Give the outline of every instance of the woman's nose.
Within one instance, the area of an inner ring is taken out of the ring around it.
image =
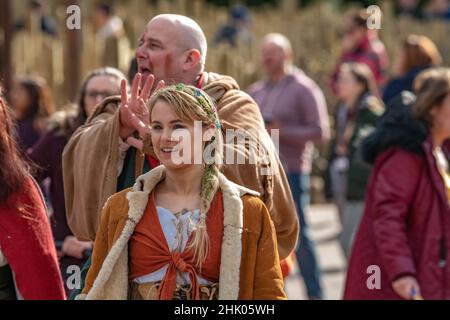
[[[161,139],[166,142],[171,141],[172,141],[172,130],[168,129],[164,129],[162,134]]]

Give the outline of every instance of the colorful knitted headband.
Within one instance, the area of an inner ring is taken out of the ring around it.
[[[179,83],[175,88],[177,91],[181,91],[195,97],[202,108],[207,114],[209,118],[215,125],[216,129],[221,129],[221,125],[218,119],[217,112],[216,108],[204,94],[201,90],[196,88],[193,90],[186,87],[183,83]]]

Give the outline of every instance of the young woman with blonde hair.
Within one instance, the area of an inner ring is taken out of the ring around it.
[[[132,88],[131,103],[141,103],[141,113],[148,113],[151,127],[151,139],[144,143],[143,150],[156,156],[162,165],[139,177],[133,187],[113,195],[105,204],[95,242],[91,267],[88,273],[84,290],[78,299],[269,299],[285,299],[278,255],[275,231],[267,209],[255,192],[235,184],[218,171],[222,160],[222,132],[217,113],[211,100],[204,92],[194,87],[180,84],[160,89],[150,100],[147,107],[137,96],[138,88]],[[121,100],[128,100],[124,92]],[[199,144],[198,136],[203,138]]]

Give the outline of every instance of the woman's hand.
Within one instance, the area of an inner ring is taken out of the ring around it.
[[[410,276],[403,276],[396,280],[392,283],[392,286],[395,292],[404,299],[407,300],[412,300],[416,299],[421,300],[420,288],[419,285],[414,277]]]
[[[126,80],[122,80],[121,85],[120,121],[120,135],[123,140],[129,142],[134,140],[128,140],[136,130],[138,132],[141,139],[145,139],[150,134],[149,121],[149,113],[146,104],[151,95],[154,82],[154,76],[150,75],[147,79],[141,91],[140,85],[142,77],[141,73],[137,73],[133,80],[130,97],[128,97],[126,90]],[[160,81],[155,89],[156,91],[164,86],[164,82]],[[133,142],[128,144],[133,145]]]
[[[64,255],[66,255],[80,259],[84,258],[84,251],[92,248],[92,242],[88,241],[81,241],[77,240],[77,238],[73,236],[67,236],[64,240],[61,251]]]

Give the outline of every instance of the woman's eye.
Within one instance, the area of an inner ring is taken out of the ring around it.
[[[180,124],[177,124],[173,126],[174,131],[175,130],[179,129],[183,129],[186,127]]]
[[[160,130],[163,128],[159,125],[153,125],[151,126],[152,130]]]

